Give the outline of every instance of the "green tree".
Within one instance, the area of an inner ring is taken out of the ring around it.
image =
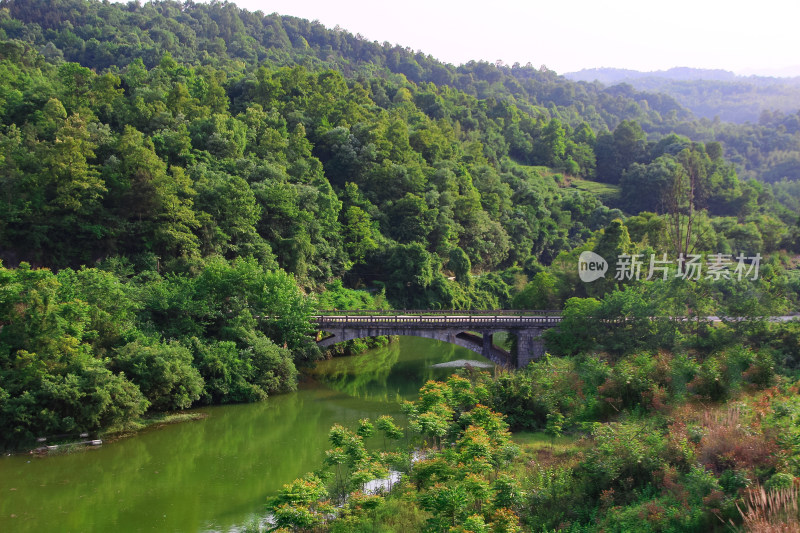
[[[543,130],[541,138],[537,142],[535,149],[537,156],[537,161],[541,164],[557,168],[561,168],[565,161],[567,145],[566,138],[566,133],[560,121],[556,119],[551,119]]]
[[[563,426],[565,419],[561,413],[556,411],[547,415],[547,421],[545,429],[546,434],[551,437],[551,448],[554,446],[555,440],[563,434]]]
[[[566,301],[561,320],[558,330],[548,330],[545,334],[548,349],[557,354],[573,354],[581,351],[593,349],[596,343],[595,337],[596,333],[594,326],[598,321],[594,318],[599,314],[601,303],[595,298],[571,298]]]
[[[632,255],[633,249],[629,233],[627,228],[620,219],[615,219],[605,228],[595,244],[593,251],[605,260],[608,264],[608,270],[605,276],[587,285],[586,290],[589,295],[596,296],[601,296],[614,288],[621,286],[625,279],[616,279],[618,273],[617,269],[618,261],[624,261],[623,256]],[[626,275],[633,273],[626,266]],[[633,265],[634,261],[631,257],[628,264]],[[632,277],[627,279],[635,279],[635,271]]]
[[[298,479],[289,484],[284,485],[277,495],[270,503],[277,527],[285,527],[303,531],[311,530],[315,526],[324,522],[326,514],[332,511],[332,507],[321,499],[328,495],[323,483],[317,476],[309,475],[302,479]]]
[[[53,185],[51,207],[58,214],[65,212],[80,215],[91,214],[98,205],[106,188],[97,171],[89,162],[95,156],[94,151],[98,146],[92,142],[86,123],[80,115],[71,115],[55,133],[54,150],[47,159],[46,168]]]
[[[461,248],[456,247],[451,250],[447,266],[454,274],[457,282],[467,285],[471,285],[472,281],[470,276],[471,264],[469,258]]]
[[[96,302],[90,303],[75,296],[72,276],[58,278],[46,270],[34,270],[23,262],[17,270],[0,269],[0,320],[4,325],[0,333],[0,380],[3,390],[0,405],[0,446],[11,449],[32,443],[36,437],[101,430],[109,427],[126,428],[143,413],[149,404],[137,386],[121,375],[112,373],[94,353],[91,341],[101,330],[98,321],[101,313],[97,306],[113,294],[100,294],[104,287],[96,287]]]
[[[249,185],[241,177],[220,172],[211,171],[203,167],[196,167],[194,180],[197,193],[195,204],[201,212],[198,218],[201,228],[202,241],[204,254],[218,253],[230,258],[237,256],[245,257],[252,255],[267,264],[271,264],[272,256],[270,248],[256,231],[255,226],[261,214],[261,210]]]
[[[560,282],[558,278],[549,272],[539,272],[534,277],[532,281],[527,284],[521,292],[514,297],[512,304],[515,309],[557,309],[561,307],[562,303]]]
[[[376,229],[371,219],[370,215],[357,206],[351,206],[344,212],[344,224],[345,246],[351,258],[355,262],[362,262],[367,254],[371,251],[377,249],[378,245],[375,239]]]
[[[620,180],[622,206],[627,212],[638,213],[645,211],[662,213],[666,210],[665,197],[670,188],[679,164],[673,157],[664,155],[647,165],[635,163],[628,168]],[[647,190],[647,194],[642,193]]]
[[[166,343],[134,341],[120,348],[113,357],[112,367],[121,372],[139,387],[149,402],[151,409],[159,411],[188,408],[199,398],[204,384],[199,372],[192,364],[192,353],[186,348],[175,342]]]

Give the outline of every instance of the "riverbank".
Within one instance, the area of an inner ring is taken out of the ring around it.
[[[144,431],[181,423],[201,420],[207,417],[208,413],[195,410],[214,406],[197,406],[188,411],[161,413],[148,413],[140,419],[130,422],[123,427],[111,427],[92,434],[91,440],[102,440],[103,445],[138,435]],[[355,340],[335,345],[324,352],[325,357],[322,361],[331,359],[346,358],[361,355],[368,351],[385,347],[398,342],[399,336],[383,336]],[[81,441],[77,441],[78,435],[72,440],[63,437],[54,440],[50,438],[40,442],[41,446],[34,448],[27,446],[14,450],[8,450],[4,453],[15,455],[35,454],[41,456],[72,453],[92,448]],[[298,385],[316,379],[315,372],[316,363],[311,367],[302,369],[298,376]]]
[[[124,428],[112,428],[99,432],[90,439],[87,433],[80,436],[81,440],[72,440],[63,438],[40,441],[43,445],[33,449],[25,448],[7,453],[7,455],[32,455],[41,456],[64,455],[93,449],[104,444],[108,444],[137,435],[146,430],[156,429],[170,425],[205,419],[208,415],[203,412],[178,412],[174,413],[157,413],[130,424]]]
[[[186,422],[202,420],[208,417],[208,414],[204,412],[177,412],[175,413],[156,413],[141,420],[124,429],[111,429],[101,433],[100,435],[106,443],[115,442],[122,439],[137,435],[143,431]]]

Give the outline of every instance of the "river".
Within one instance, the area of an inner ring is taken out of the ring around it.
[[[77,453],[44,457],[21,455],[0,458],[0,532],[94,532],[160,531],[183,532],[208,531],[236,531],[241,525],[266,514],[266,501],[284,484],[321,465],[322,453],[328,447],[327,432],[334,423],[353,426],[358,419],[399,413],[400,400],[415,398],[418,388],[428,379],[443,379],[453,370],[430,367],[434,364],[461,359],[486,361],[475,353],[447,343],[412,337],[400,337],[398,342],[355,356],[320,362],[295,393],[272,397],[262,403],[201,408],[209,416],[200,420],[146,430],[134,436]]]

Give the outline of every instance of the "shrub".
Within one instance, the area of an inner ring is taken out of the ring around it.
[[[654,532],[665,531],[695,532],[700,533],[709,530],[707,520],[702,510],[694,506],[688,507],[669,496],[661,496],[654,498],[647,498],[630,505],[612,507],[600,521],[600,530],[609,533],[614,532],[625,533],[633,531],[650,531]]]
[[[730,468],[741,469],[774,466],[776,459],[774,454],[777,450],[776,444],[772,441],[767,440],[763,435],[749,432],[745,426],[740,423],[740,413],[738,409],[732,407],[722,417],[713,417],[707,412],[704,417],[705,434],[701,439],[699,444],[698,459],[701,463],[719,474]]]
[[[789,473],[779,472],[771,476],[769,480],[764,484],[764,488],[769,491],[776,490],[788,489],[794,486],[795,482],[795,477]]]
[[[597,424],[592,434],[594,445],[587,453],[582,466],[592,482],[592,488],[596,494],[606,488],[619,488],[628,491],[637,486],[641,486],[652,480],[652,473],[664,465],[663,455],[666,444],[664,439],[657,431],[635,422],[616,422],[607,424]]]

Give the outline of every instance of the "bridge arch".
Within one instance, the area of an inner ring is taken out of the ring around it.
[[[321,347],[326,347],[338,343],[360,338],[380,336],[401,335],[425,338],[447,342],[470,350],[488,359],[497,365],[504,366],[513,366],[515,362],[512,354],[490,343],[494,332],[484,333],[480,336],[464,331],[449,330],[447,331],[427,329],[410,331],[404,330],[387,332],[346,330],[331,334],[316,343]]]

